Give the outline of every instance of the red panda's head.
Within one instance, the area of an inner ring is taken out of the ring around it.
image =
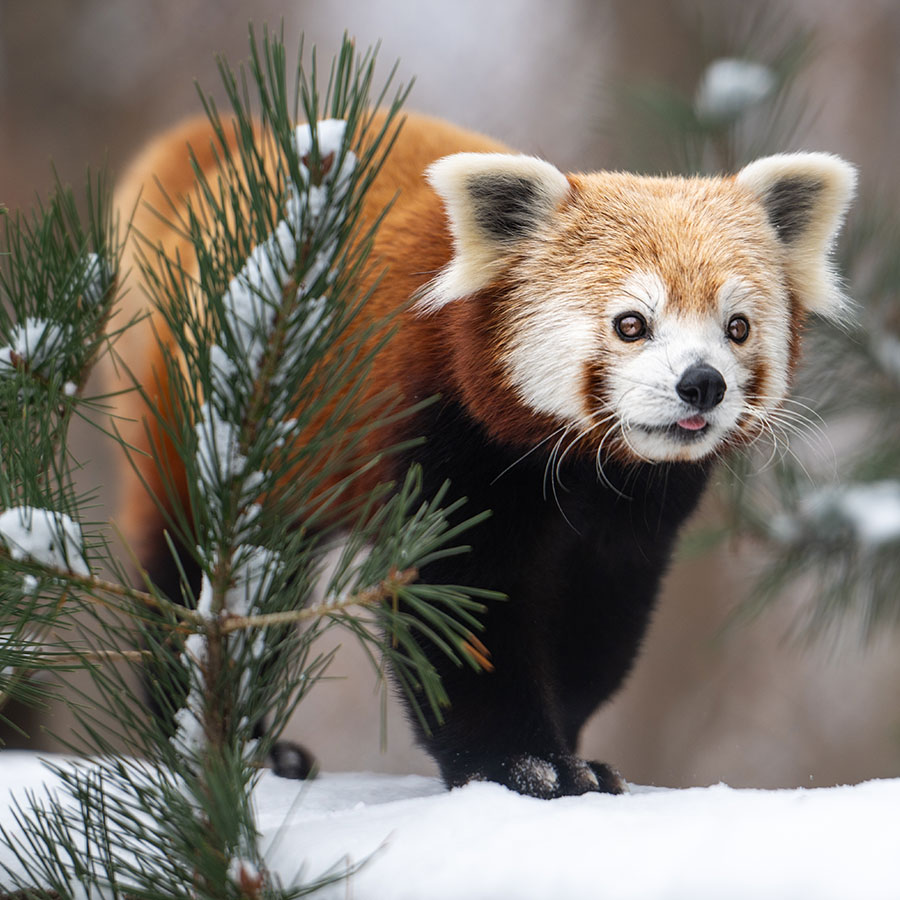
[[[487,346],[511,404],[591,450],[626,460],[695,460],[761,434],[786,396],[797,354],[800,327],[808,311],[839,319],[846,304],[827,256],[854,190],[854,168],[834,156],[815,153],[781,155],[757,160],[730,178],[653,178],[606,172],[566,176],[544,161],[524,156],[462,153],[439,160],[428,169],[428,180],[444,201],[455,248],[451,261],[426,288],[417,306],[422,314],[442,315],[447,304],[483,303],[491,296],[492,339]]]

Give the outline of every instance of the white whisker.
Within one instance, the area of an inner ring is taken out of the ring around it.
[[[598,446],[595,456],[597,474],[604,484],[619,497],[626,500],[633,499],[612,483],[604,468],[602,456],[604,445],[609,438],[617,431],[622,431],[623,427],[620,419],[616,421],[615,427],[607,430]]]
[[[561,431],[565,431],[569,426],[560,426],[562,427],[552,432],[524,453],[511,463],[496,476],[492,479],[491,484],[495,483],[512,469],[550,440],[555,435]]]

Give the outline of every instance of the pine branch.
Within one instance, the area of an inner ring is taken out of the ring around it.
[[[62,555],[50,559],[22,530],[6,532],[13,542],[0,547],[0,577],[13,587],[3,602],[16,607],[31,589],[60,601],[65,617],[48,608],[41,621],[52,647],[24,647],[24,624],[14,635],[22,668],[62,673],[70,666],[85,666],[101,699],[72,705],[80,731],[66,746],[91,750],[95,763],[59,772],[74,808],[32,798],[15,834],[1,836],[19,858],[18,887],[40,885],[69,898],[76,883],[91,892],[154,897],[293,896],[341,877],[339,872],[298,888],[271,883],[257,844],[250,794],[262,762],[294,707],[325,672],[333,654],[315,651],[315,640],[331,627],[344,627],[361,640],[378,669],[390,662],[400,688],[439,719],[448,699],[422,644],[429,640],[462,665],[490,666],[476,635],[483,591],[417,582],[422,566],[463,549],[458,539],[481,515],[451,526],[461,503],[445,504],[447,491],[422,499],[419,471],[358,497],[354,483],[372,472],[383,454],[399,453],[409,445],[365,450],[370,432],[411,413],[393,394],[363,400],[371,361],[391,335],[392,320],[365,323],[359,285],[380,216],[363,215],[363,198],[397,135],[401,88],[378,120],[370,106],[376,59],[346,41],[332,68],[323,97],[315,70],[289,69],[281,39],[251,34],[251,61],[236,73],[219,61],[231,112],[222,116],[211,99],[203,98],[213,129],[217,172],[206,172],[195,158],[196,192],[159,212],[193,249],[173,257],[143,244],[143,276],[162,328],[175,345],[162,348],[171,395],[157,405],[152,386],[134,386],[185,470],[190,504],[181,507],[170,456],[150,441],[164,483],[160,498],[173,538],[167,538],[184,589],[181,597],[162,596],[152,584],[128,588],[122,564],[107,560],[120,582],[96,575],[104,541],[90,547],[83,539],[65,459],[51,467],[57,490],[36,507],[53,523]],[[72,410],[88,409],[80,380],[59,382],[30,344],[23,355],[11,339],[7,367],[21,388],[71,398]],[[31,502],[41,478],[11,476],[0,484],[0,500],[8,511]],[[164,718],[150,719],[131,682],[141,670],[151,672],[151,690]],[[30,256],[18,250],[8,282],[34,294]],[[347,547],[330,576],[321,563],[338,525],[347,531]],[[201,590],[194,596],[175,546],[183,545],[201,571]],[[327,604],[309,605],[315,582],[323,580]],[[60,420],[27,424],[47,439]],[[123,634],[137,630],[144,648],[123,645]],[[274,723],[267,735],[257,736],[263,717]],[[123,740],[131,753],[129,761],[116,755]],[[21,421],[12,423],[24,455]],[[105,434],[123,444],[114,423]],[[75,608],[88,624],[67,616]]]
[[[220,625],[221,632],[226,635],[235,631],[302,623],[311,620],[332,617],[358,606],[372,606],[379,605],[388,599],[395,599],[398,589],[414,582],[418,577],[418,570],[411,568],[400,572],[393,572],[380,584],[363,590],[343,600],[330,602],[295,610],[245,616],[226,614]]]
[[[104,331],[110,318],[120,251],[105,175],[87,175],[87,223],[83,225],[73,193],[57,179],[51,198],[26,215],[19,213],[5,216],[0,267],[0,477],[0,611],[7,628],[7,638],[0,648],[0,708],[13,696],[28,703],[46,698],[47,687],[35,688],[17,667],[32,668],[22,646],[32,647],[65,612],[63,600],[36,628],[27,596],[48,585],[39,567],[19,564],[14,561],[33,558],[36,539],[59,548],[48,561],[57,569],[83,568],[80,526],[69,516],[81,503],[73,488],[73,464],[67,445],[71,419],[97,407],[98,399],[84,397],[84,384],[98,356],[109,346]]]

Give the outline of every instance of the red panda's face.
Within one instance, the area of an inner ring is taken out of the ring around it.
[[[808,309],[838,316],[843,301],[825,257],[853,190],[853,170],[844,162],[818,153],[757,160],[734,178],[664,179],[605,173],[566,177],[544,162],[524,157],[462,154],[437,162],[428,175],[447,205],[455,246],[455,257],[430,286],[420,305],[435,314],[449,301],[478,303],[484,289],[503,284],[503,302],[494,304],[498,339],[492,347],[514,403],[553,425],[565,444],[625,460],[698,460],[733,444],[752,440],[770,428],[786,395],[797,351],[800,324]]]
[[[616,454],[652,460],[697,460],[728,444],[756,437],[787,393],[792,347],[798,330],[792,318],[788,296],[782,285],[756,286],[740,274],[729,276],[695,310],[680,309],[677,297],[658,272],[635,272],[606,306],[597,358],[604,362],[591,368],[589,396],[593,421],[608,421],[607,442]]]

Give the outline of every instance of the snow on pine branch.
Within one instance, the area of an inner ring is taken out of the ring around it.
[[[301,160],[301,176],[307,189],[304,202],[295,196],[293,208],[289,204],[289,215],[303,214],[302,206],[305,201],[306,212],[315,219],[320,218],[326,206],[329,192],[339,201],[347,194],[356,165],[356,157],[350,149],[341,154],[345,138],[346,124],[345,120],[327,119],[316,123],[315,144],[324,174],[317,185],[311,176],[310,163],[314,154],[313,131],[308,125],[300,126],[294,131],[295,148]],[[338,171],[332,171],[336,161],[338,165]]]
[[[694,100],[694,110],[701,119],[712,121],[731,121],[737,119],[745,112],[771,95],[777,86],[777,78],[773,71],[765,65],[751,61],[737,58],[720,58],[711,62],[702,75]]]
[[[222,327],[228,339],[209,347],[211,394],[202,405],[195,429],[197,441],[196,463],[206,495],[220,493],[224,485],[238,486],[241,499],[255,496],[265,477],[263,472],[249,470],[246,455],[241,448],[254,387],[263,374],[263,365],[274,337],[274,328],[285,307],[289,316],[276,356],[276,364],[267,375],[271,383],[264,388],[273,397],[279,396],[271,387],[281,385],[328,324],[328,308],[325,296],[308,297],[321,280],[333,281],[337,236],[326,214],[330,206],[340,208],[350,186],[356,156],[349,150],[341,152],[347,124],[341,120],[324,120],[317,123],[319,184],[312,183],[313,132],[309,125],[299,126],[294,134],[303,185],[289,185],[285,219],[280,220],[271,234],[253,249],[241,270],[232,279],[222,297]],[[313,260],[299,259],[298,248],[301,243],[315,244],[311,237],[323,237]],[[274,450],[283,445],[289,420],[282,427],[273,429]],[[283,419],[291,409],[270,409],[268,418]],[[283,402],[292,401],[292,392],[287,391]],[[341,160],[335,170],[333,160]]]
[[[26,367],[29,371],[38,372],[58,358],[60,351],[70,339],[68,330],[61,325],[39,317],[28,317],[25,321],[14,326],[10,335],[8,344],[0,348],[0,375],[12,374],[21,367]]]
[[[6,338],[7,343],[0,347],[0,376],[10,376],[22,371],[45,378],[64,370],[66,377],[80,380],[83,373],[71,370],[71,361],[79,356],[72,350],[88,336],[83,333],[85,326],[92,331],[96,330],[95,317],[85,317],[82,322],[66,324],[40,314],[27,316],[23,314],[21,320],[12,326]],[[62,304],[69,312],[77,306],[77,298],[92,307],[97,307],[105,296],[112,279],[107,262],[96,253],[90,252],[77,258],[73,275],[69,277]],[[76,382],[69,380],[64,386],[64,392],[71,397],[77,390]],[[46,303],[41,302],[41,312],[45,312]]]
[[[91,305],[99,304],[104,297],[112,279],[112,275],[106,262],[99,254],[91,252],[85,255],[82,267],[81,278],[82,285],[81,290],[81,296],[84,301]]]
[[[58,571],[88,577],[90,573],[83,554],[82,533],[79,525],[67,515],[51,510],[26,506],[10,507],[0,514],[0,538],[13,560],[33,561]]]
[[[335,278],[333,269],[338,240],[336,222],[327,218],[329,210],[341,211],[351,185],[357,159],[351,150],[342,150],[346,126],[344,120],[324,120],[317,123],[318,159],[317,178],[313,178],[313,135],[309,124],[296,128],[294,141],[302,184],[288,184],[284,219],[280,220],[271,234],[253,249],[241,270],[232,279],[222,297],[223,327],[239,352],[237,360],[234,351],[217,344],[209,348],[214,392],[226,409],[233,409],[237,394],[248,391],[246,380],[258,377],[279,314],[284,312],[286,290],[293,287],[294,301],[282,342],[285,356],[271,380],[278,385],[298,358],[302,357],[327,326],[327,298],[311,293],[325,280],[329,285]],[[298,258],[298,247],[305,242],[315,246],[315,256],[309,259]]]
[[[214,608],[214,592],[210,578],[204,574],[197,610],[199,616],[211,623],[226,616],[246,616],[259,607],[260,600],[266,596],[280,561],[279,555],[262,547],[242,545],[237,548],[231,576],[231,586],[225,591],[221,609],[217,614]],[[172,741],[176,749],[186,759],[199,759],[205,746],[203,706],[208,693],[204,675],[208,659],[208,639],[203,632],[195,632],[186,639],[182,658],[188,668],[190,683],[185,705],[175,714],[176,731]],[[249,698],[252,669],[247,663],[260,659],[264,651],[265,639],[260,629],[256,632],[241,632],[229,638],[229,656],[241,665],[237,701],[239,706]],[[243,754],[249,763],[255,753],[255,743],[249,740]],[[238,723],[240,728],[248,730],[252,724],[246,717]]]
[[[257,499],[271,474],[250,464],[246,447],[248,419],[254,417],[253,398],[260,389],[270,398],[266,418],[282,425],[263,430],[273,446],[263,448],[263,459],[280,449],[292,427],[288,407],[293,391],[278,391],[327,326],[329,310],[326,297],[309,294],[333,280],[339,218],[350,187],[356,159],[344,146],[346,122],[328,119],[317,123],[315,136],[309,124],[295,130],[295,149],[300,160],[301,184],[289,184],[284,216],[269,236],[255,247],[222,296],[222,338],[209,349],[210,390],[200,407],[195,429],[195,467],[217,534],[229,532],[228,514],[238,513],[230,534],[247,536],[261,512]],[[261,611],[281,561],[279,553],[246,540],[226,550],[231,559],[221,559],[216,550],[202,579],[197,613],[211,625],[233,616],[247,616]],[[189,673],[189,688],[184,707],[176,714],[175,748],[186,758],[198,758],[205,746],[204,705],[208,700],[206,678],[209,649],[208,629],[202,628],[187,638],[182,659]],[[266,647],[262,629],[227,636],[227,652],[241,670],[235,701],[239,709],[249,699],[251,663],[260,659]],[[229,586],[217,594],[208,571],[221,571],[224,566]],[[254,741],[248,740],[243,751],[248,762],[254,753]],[[311,260],[301,256],[301,247],[316,249]],[[272,347],[280,321],[279,348]],[[251,726],[245,716],[237,725],[243,729]],[[225,497],[236,503],[229,508]]]
[[[839,534],[848,534],[861,549],[872,550],[892,542],[900,541],[900,480],[884,480],[874,482],[821,489],[804,498],[797,513],[791,516],[780,516],[772,522],[774,536],[785,542],[794,542],[806,536],[824,540]]]

